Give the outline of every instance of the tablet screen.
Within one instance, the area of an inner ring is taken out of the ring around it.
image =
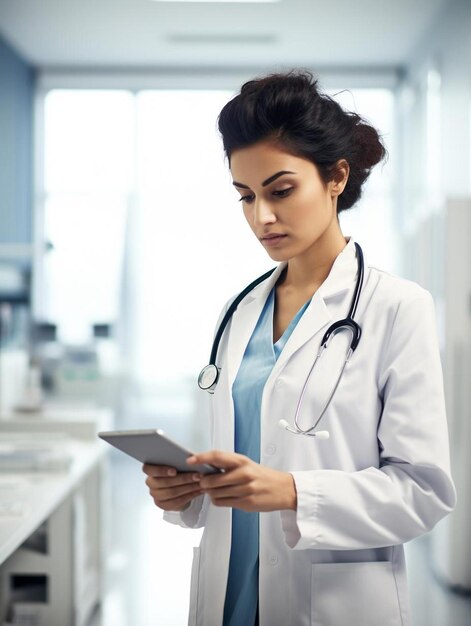
[[[173,467],[180,472],[216,473],[222,470],[209,465],[188,465],[185,460],[194,453],[181,446],[169,438],[160,430],[130,430],[128,431],[121,431],[99,432],[98,436],[108,443],[143,463]]]

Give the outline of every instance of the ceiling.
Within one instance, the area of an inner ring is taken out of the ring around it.
[[[315,66],[322,69],[377,68],[396,69],[405,65],[450,0],[283,0],[273,3],[158,2],[151,0],[0,0],[0,34],[25,58],[39,68],[106,68],[120,70],[155,68],[202,68],[209,67],[232,68],[252,66]]]

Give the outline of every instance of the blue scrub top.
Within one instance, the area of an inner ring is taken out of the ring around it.
[[[247,347],[232,389],[235,411],[235,451],[247,456],[257,463],[260,461],[260,418],[262,394],[266,382],[278,357],[308,305],[310,300],[301,307],[277,342],[273,345],[273,319],[275,292],[275,286],[268,297]],[[234,508],[232,512],[232,538],[229,571],[225,601],[223,626],[252,626],[256,621],[258,602],[259,527],[259,513],[255,512],[248,513]]]

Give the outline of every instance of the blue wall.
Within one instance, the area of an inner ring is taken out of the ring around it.
[[[32,221],[33,197],[32,165],[33,161],[33,116],[34,68],[26,63],[0,36],[0,245],[4,243],[32,243],[33,237]]]

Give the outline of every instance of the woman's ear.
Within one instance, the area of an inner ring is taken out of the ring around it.
[[[339,159],[334,166],[334,175],[332,179],[329,184],[330,184],[331,195],[336,196],[340,195],[343,191],[347,183],[350,169],[348,162],[344,159]]]

